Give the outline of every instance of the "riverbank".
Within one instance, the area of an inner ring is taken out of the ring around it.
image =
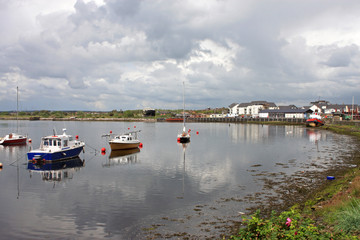
[[[327,176],[328,181],[318,186],[307,187],[307,183],[302,182],[300,177],[296,184],[289,184],[289,186],[283,186],[284,197],[288,199],[283,202],[283,206],[279,206],[270,204],[250,211],[253,214],[243,218],[235,228],[234,233],[229,239],[276,239],[280,237],[290,239],[360,239],[360,152],[357,148],[351,156],[344,156],[347,160],[340,160],[347,163],[348,167],[338,166],[334,169],[330,169],[320,174],[318,173],[313,175],[314,182],[319,182],[318,179]],[[355,141],[360,141],[360,127],[358,123],[350,122],[343,122],[335,124],[328,124],[322,128],[337,133],[355,136]],[[273,210],[277,211],[279,214],[274,214]],[[289,183],[290,178],[284,181]],[[287,191],[293,194],[286,194]]]

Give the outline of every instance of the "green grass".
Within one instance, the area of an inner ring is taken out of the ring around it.
[[[335,214],[335,216],[337,220],[337,224],[335,227],[338,231],[342,231],[346,233],[347,234],[360,234],[360,201],[357,199],[353,199],[343,207],[340,208]]]

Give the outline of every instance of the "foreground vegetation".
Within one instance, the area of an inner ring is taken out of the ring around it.
[[[289,210],[279,213],[273,211],[270,217],[261,216],[261,212],[258,210],[253,215],[243,218],[244,226],[234,235],[229,238],[234,240],[247,239],[360,239],[360,167],[358,166],[349,171],[343,178],[338,179],[310,199],[304,204],[294,206]],[[339,133],[353,135],[360,138],[360,127],[348,125],[330,125],[325,128]],[[359,158],[358,154],[354,156]],[[358,164],[360,159],[357,159]]]

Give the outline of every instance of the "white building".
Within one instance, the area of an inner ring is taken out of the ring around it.
[[[261,110],[259,113],[259,117],[262,118],[292,118],[303,119],[308,117],[312,112],[312,110],[308,109],[264,109],[266,110]]]
[[[275,104],[270,102],[262,101],[253,101],[249,103],[243,103],[237,104],[239,103],[234,103],[229,106],[229,116],[243,116],[255,117],[253,118],[259,117],[259,111],[263,109],[275,109],[277,108]]]

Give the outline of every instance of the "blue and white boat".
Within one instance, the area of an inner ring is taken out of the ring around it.
[[[78,157],[82,150],[84,149],[85,143],[77,139],[77,136],[75,140],[71,135],[66,135],[66,129],[63,129],[63,135],[58,135],[54,132],[54,136],[47,136],[42,138],[41,141],[40,147],[27,153],[28,160],[33,160],[54,161],[68,159]]]

